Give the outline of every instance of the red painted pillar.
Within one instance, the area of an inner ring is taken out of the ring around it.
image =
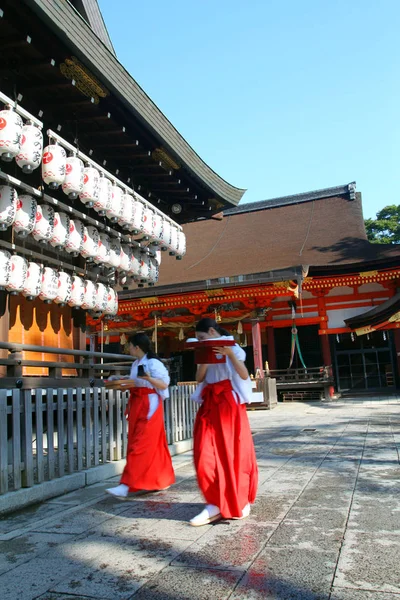
[[[400,329],[395,328],[397,329],[394,329],[394,340],[396,356],[397,371],[399,372],[397,374],[399,378],[400,376]]]
[[[263,370],[262,354],[261,333],[260,322],[257,320],[252,320],[252,340],[253,346],[254,368],[256,372],[258,368],[261,376],[263,376],[264,368]]]
[[[327,333],[321,333],[328,328],[328,319],[326,309],[325,300],[324,296],[327,294],[327,290],[318,290],[317,295],[318,309],[318,313],[321,318],[320,325],[320,340],[323,363],[325,367],[333,368],[331,352],[330,348],[329,337]],[[329,392],[330,397],[332,397],[334,393],[334,387],[330,385]]]
[[[270,327],[268,324],[266,329],[267,333],[267,352],[269,368],[271,370],[276,370],[276,353],[275,348],[274,329],[271,323]]]

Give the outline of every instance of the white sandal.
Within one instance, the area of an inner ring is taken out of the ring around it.
[[[206,505],[202,512],[190,520],[190,525],[196,527],[197,527],[209,524],[221,519],[222,516],[218,507],[213,505]]]

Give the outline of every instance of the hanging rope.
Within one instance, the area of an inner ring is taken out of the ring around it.
[[[299,342],[298,335],[298,331],[296,327],[295,321],[295,317],[296,311],[294,302],[291,303],[292,314],[292,318],[291,341],[291,345],[290,362],[288,368],[290,369],[292,366],[295,354],[296,348],[300,360],[305,370],[306,366],[302,354]]]

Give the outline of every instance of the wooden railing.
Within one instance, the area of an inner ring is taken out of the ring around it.
[[[24,350],[59,354],[61,349],[35,346],[26,346],[1,342],[0,349],[8,350],[10,354],[5,358],[0,358],[0,365],[7,365],[8,372],[6,377],[0,379],[0,494],[39,484],[119,460],[125,456],[127,445],[127,422],[124,415],[129,393],[105,389],[102,377],[111,373],[125,373],[130,370],[126,355],[104,354],[63,349],[61,353],[75,356],[74,368],[78,369],[78,376],[74,378],[56,376],[60,371],[62,362],[26,361],[19,354]],[[164,403],[165,423],[168,445],[191,439],[197,406],[189,399],[195,387],[192,383],[170,387],[170,397]],[[22,377],[20,370],[27,362],[55,370],[50,377]],[[100,363],[101,360],[113,360],[112,364]]]
[[[321,366],[321,367],[272,370],[268,371],[268,376],[276,379],[277,385],[278,387],[286,384],[317,384],[315,385],[333,382],[332,369],[331,367]]]

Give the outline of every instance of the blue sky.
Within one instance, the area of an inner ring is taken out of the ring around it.
[[[388,204],[399,204],[400,151],[400,0],[168,0],[148,0],[98,0],[119,60],[206,163],[230,183],[248,189],[242,202],[250,202],[344,184],[355,180],[363,195],[364,217],[375,217],[376,212]]]

